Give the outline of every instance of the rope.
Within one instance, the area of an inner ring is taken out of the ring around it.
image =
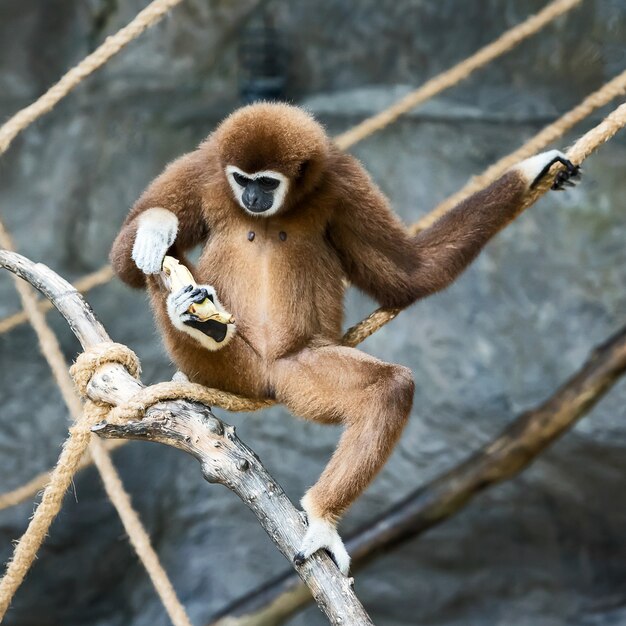
[[[558,17],[580,4],[581,0],[556,0],[549,4],[537,14],[532,15],[523,22],[504,33],[497,39],[456,65],[429,80],[419,88],[411,92],[386,109],[368,118],[346,132],[336,137],[336,144],[344,150],[385,128],[406,113],[420,104],[462,81],[475,71],[512,49],[525,39],[535,34]]]
[[[498,39],[481,49],[469,58],[436,76],[383,111],[365,120],[346,132],[335,137],[335,141],[340,148],[345,150],[373,134],[383,129],[404,114],[469,76],[472,72],[508,51],[520,42],[536,33],[556,18],[578,5],[583,0],[556,0],[547,5],[542,11],[529,17],[525,21],[502,34]],[[86,276],[75,284],[78,291],[86,293],[92,288],[110,281],[114,275],[110,265],[105,265],[100,270]],[[22,311],[0,320],[0,334],[5,333],[28,320],[26,313]],[[0,129],[0,155],[5,151],[1,147],[1,140],[4,129],[28,110],[28,107],[19,112]],[[40,306],[47,312],[53,306],[47,301],[43,301]],[[65,81],[70,74],[89,59],[88,56],[81,64],[66,74],[59,83]],[[35,119],[24,123],[15,134],[26,128]]]
[[[73,90],[87,77],[101,67],[128,44],[139,36],[147,29],[161,20],[168,11],[182,2],[182,0],[154,0],[146,8],[140,11],[132,21],[113,35],[109,36],[97,49],[86,57],[77,65],[71,69],[55,84],[34,102],[19,111],[0,127],[0,155],[6,152],[15,137],[48,111],[52,110],[56,104]]]
[[[166,400],[191,399],[209,406],[218,406],[230,411],[253,411],[270,406],[275,402],[267,400],[256,400],[189,382],[179,382],[169,381],[155,384],[144,388],[133,397],[131,401],[112,409],[109,416],[109,421],[126,421],[141,418],[149,406]],[[113,362],[123,365],[133,377],[137,378],[139,373],[139,361],[135,354],[126,345],[110,342],[104,342],[90,347],[79,355],[70,369],[70,373],[80,394],[87,397],[89,383],[98,368],[105,364]]]
[[[6,612],[13,596],[23,581],[49,528],[59,511],[65,494],[85,452],[88,448],[102,479],[105,489],[117,511],[131,542],[154,584],[167,612],[175,626],[192,626],[184,609],[177,597],[141,522],[101,441],[91,437],[89,427],[104,417],[99,406],[90,410],[91,402],[84,408],[76,393],[56,336],[47,323],[44,313],[36,306],[37,300],[31,287],[24,281],[14,276],[14,281],[23,306],[37,335],[41,350],[48,363],[65,402],[76,425],[71,430],[56,467],[52,472],[50,481],[44,490],[42,498],[25,532],[15,547],[13,556],[0,583],[0,622]],[[13,251],[14,243],[3,225],[0,221],[0,246]],[[137,375],[139,370],[128,364]]]

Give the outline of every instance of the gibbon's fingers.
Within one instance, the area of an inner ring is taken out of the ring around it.
[[[173,322],[175,322],[175,319],[191,318],[192,316],[188,311],[191,305],[195,303],[197,295],[192,285],[188,285],[173,293],[168,296],[168,312]]]
[[[144,212],[138,219],[138,226],[135,240],[132,251],[132,257],[137,267],[146,274],[155,274],[161,272],[163,260],[168,250],[174,242],[178,229],[178,218],[170,211],[160,208],[151,208]]]
[[[336,528],[332,522],[319,518],[308,516],[308,527],[301,544],[299,552],[294,556],[294,563],[297,565],[302,565],[306,559],[321,549],[326,549],[342,574],[348,576],[350,565],[350,557]]]

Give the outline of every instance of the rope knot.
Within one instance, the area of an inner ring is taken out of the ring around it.
[[[88,348],[78,356],[75,362],[70,369],[70,373],[81,396],[87,397],[87,387],[96,371],[102,366],[111,363],[116,363],[125,367],[132,377],[138,378],[141,372],[140,361],[134,352],[125,345],[112,342],[102,342]]]

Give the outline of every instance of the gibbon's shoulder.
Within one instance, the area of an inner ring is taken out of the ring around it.
[[[367,205],[388,207],[389,203],[387,199],[364,166],[358,159],[351,155],[336,149],[330,155],[327,183],[332,194],[336,201],[336,211],[344,212],[351,207]]]

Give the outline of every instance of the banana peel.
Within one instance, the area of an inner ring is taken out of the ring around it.
[[[165,285],[171,293],[176,292],[190,285],[195,288],[197,285],[190,271],[176,259],[170,256],[165,256],[162,265],[162,275]],[[223,324],[231,324],[235,321],[233,316],[228,312],[218,310],[214,303],[207,297],[201,303],[194,303],[189,307],[188,312],[196,317],[198,321],[205,322],[209,320],[213,320]]]

